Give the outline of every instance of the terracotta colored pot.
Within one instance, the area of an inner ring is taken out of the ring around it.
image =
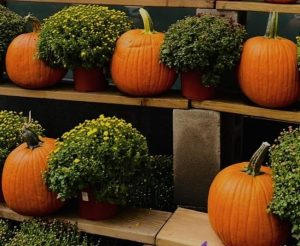
[[[200,72],[196,71],[190,71],[186,72],[182,72],[181,75],[181,81],[182,93],[184,97],[188,98],[188,99],[201,101],[214,98],[216,95],[216,89],[213,87],[206,87],[202,85],[202,77]]]
[[[107,86],[107,82],[105,79],[102,69],[98,68],[90,69],[81,68],[77,68],[73,70],[73,74],[75,86],[75,90],[84,92],[95,91],[100,91],[104,90]]]
[[[102,220],[111,218],[117,214],[118,210],[118,206],[115,204],[113,204],[105,202],[97,202],[91,194],[92,193],[88,192],[84,191],[84,193],[83,191],[79,200],[79,214],[80,218],[92,220]]]

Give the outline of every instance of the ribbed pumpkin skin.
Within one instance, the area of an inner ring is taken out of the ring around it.
[[[42,138],[43,145],[32,150],[28,148],[26,143],[23,143],[10,153],[5,162],[2,177],[2,187],[5,201],[8,207],[17,212],[24,215],[37,216],[46,215],[55,211],[62,207],[63,203],[57,199],[55,194],[49,191],[42,179],[42,174],[47,167],[47,157],[54,148],[55,146],[55,140],[50,138]]]
[[[119,90],[127,94],[135,96],[149,96],[161,94],[171,88],[176,78],[176,74],[175,70],[170,69],[159,62],[159,51],[164,38],[164,34],[158,32],[149,34],[143,33],[143,29],[134,29],[136,30],[131,30],[121,35],[116,44],[116,48],[112,58],[111,67],[111,72],[112,78]]]
[[[266,173],[255,177],[240,171],[247,166],[248,162],[232,165],[222,170],[215,178],[209,190],[208,207],[208,212],[210,223],[219,237],[226,246],[283,246],[288,234],[288,227],[280,221],[273,215],[266,211],[268,205],[272,197],[273,190],[272,188],[271,169],[267,167],[262,166],[260,170]]]
[[[239,68],[239,83],[242,90],[248,98],[258,105],[271,108],[276,108],[288,106],[295,102],[299,98],[300,90],[298,78],[297,61],[296,55],[297,51],[296,45],[292,41],[281,38],[272,39],[263,37],[255,37],[247,40],[244,45]]]
[[[8,48],[6,56],[6,70],[10,80],[19,86],[24,88],[31,89],[36,89],[48,87],[53,85],[59,82],[63,78],[66,73],[66,69],[55,69],[48,66],[42,61],[36,58],[37,52],[36,48],[37,46],[38,34],[34,32],[31,33],[21,34],[12,41]]]

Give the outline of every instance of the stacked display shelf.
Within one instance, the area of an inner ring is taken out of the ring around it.
[[[108,236],[135,241],[151,245],[156,244],[162,246],[166,246],[201,245],[204,241],[208,241],[208,245],[212,245],[221,246],[221,243],[212,230],[209,224],[207,214],[187,209],[178,208],[173,214],[166,212],[143,209],[131,209],[125,211],[115,218],[111,220],[98,222],[79,219],[71,215],[58,216],[74,223],[77,222],[80,229],[87,232],[101,235]],[[266,109],[253,105],[242,96],[226,98],[218,98],[214,100],[207,100],[202,102],[190,101],[182,97],[179,92],[172,93],[158,97],[145,98],[139,97],[129,97],[122,94],[113,89],[104,92],[82,93],[74,91],[70,85],[61,85],[45,90],[26,90],[15,86],[9,83],[2,83],[0,86],[0,95],[33,98],[89,102],[166,108],[177,109],[188,109],[192,108],[216,111],[272,120],[287,122],[300,123],[300,107],[297,105],[290,109],[280,110]],[[273,4],[258,2],[222,1],[215,2],[211,0],[42,0],[16,0],[16,2],[62,3],[75,3],[115,5],[149,6],[160,7],[180,7],[203,8],[222,10],[247,11],[258,11],[262,12],[277,11],[283,13],[300,13],[300,4],[285,5],[281,4]],[[29,218],[20,215],[12,211],[2,204],[0,207],[0,217],[19,221]]]
[[[180,95],[180,91],[171,91],[161,96],[151,97],[132,97],[124,95],[112,87],[108,90],[101,92],[92,92],[86,93],[78,92],[73,89],[73,85],[63,83],[49,89],[37,90],[33,90],[23,89],[10,83],[0,83],[0,96],[10,96],[30,98],[60,100],[88,102],[134,106],[153,107],[175,109],[191,109],[189,108],[211,110],[221,112],[235,114],[252,117],[292,123],[300,123],[300,104],[297,104],[290,108],[282,110],[263,108],[255,105],[247,100],[243,95],[231,95],[227,97],[222,96],[213,100],[206,100],[201,102],[188,100]]]

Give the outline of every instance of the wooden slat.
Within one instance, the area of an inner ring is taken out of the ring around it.
[[[193,108],[213,110],[222,112],[238,114],[249,116],[266,119],[275,120],[294,123],[300,123],[300,111],[299,106],[293,110],[286,110],[270,109],[257,106],[251,105],[245,100],[239,99],[220,99],[211,100],[201,101],[203,102],[196,101],[192,101],[191,105]]]
[[[217,1],[216,4],[216,9],[221,10],[233,10],[252,11],[265,12],[276,11],[282,13],[300,13],[300,5],[299,3],[295,4],[276,4],[260,2],[237,1]]]
[[[166,7],[184,7],[207,8],[213,8],[214,6],[214,1],[212,0],[13,0],[16,2],[28,2],[51,3],[63,3],[86,4],[92,4],[115,5],[122,5],[139,6],[143,6]]]
[[[164,108],[177,108],[184,109],[188,108],[188,100],[182,97],[179,92],[169,92],[162,96],[152,97],[132,97],[126,96],[114,89],[109,90],[101,92],[78,92],[74,90],[72,85],[63,84],[55,86],[54,88],[41,90],[35,90],[23,89],[14,85],[10,83],[4,83],[0,85],[0,95],[5,96],[12,96],[32,98],[50,99],[61,100],[75,101],[88,102],[103,103],[112,104],[127,105],[138,106],[157,107]]]
[[[214,232],[210,226],[207,214],[187,209],[182,208],[178,208],[165,225],[162,229],[157,236],[156,241],[156,246],[201,246],[203,242],[207,241],[207,246],[221,246],[223,245],[220,240]]]
[[[53,216],[56,218],[63,219],[72,223],[77,223],[79,230],[89,233],[132,241],[134,241],[152,245],[155,244],[155,237],[172,214],[168,212],[148,209],[132,208],[123,210],[113,218],[108,220],[96,221],[81,219],[73,215],[63,215]],[[3,204],[0,204],[0,217],[18,221],[22,221],[31,218],[28,216],[23,216],[14,212]]]

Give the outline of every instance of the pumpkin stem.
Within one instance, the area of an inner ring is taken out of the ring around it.
[[[23,131],[21,135],[23,142],[26,142],[28,148],[32,149],[36,148],[40,146],[42,142],[37,135],[37,134],[30,130],[29,128],[32,121],[31,115],[31,111],[29,111],[28,121],[26,124],[25,122],[22,131],[23,129]]]
[[[149,14],[144,8],[140,8],[139,11],[140,14],[142,18],[144,26],[144,33],[151,34],[151,33],[155,33],[154,26],[151,18]]]
[[[273,38],[273,39],[277,37],[278,23],[278,12],[272,11],[274,12],[270,12],[269,15],[267,26],[266,30],[265,37],[269,38]]]
[[[270,145],[268,142],[263,142],[256,152],[254,153],[249,162],[249,163],[248,167],[244,170],[247,174],[254,176],[256,176],[262,174],[262,173],[260,170],[266,155],[268,152]]]
[[[39,19],[29,13],[25,18],[24,18],[26,22],[28,22],[32,25],[33,31],[33,32],[37,33],[35,32],[40,32],[41,28],[41,23]]]

